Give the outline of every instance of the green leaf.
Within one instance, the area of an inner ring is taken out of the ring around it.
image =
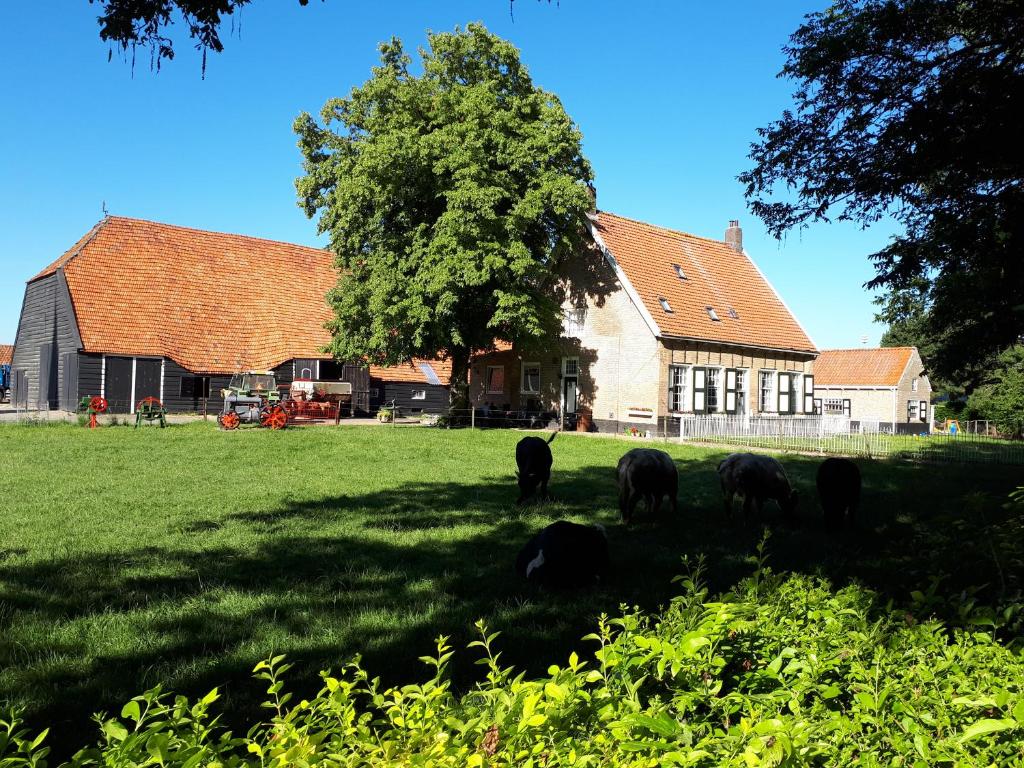
[[[959,740],[962,743],[979,737],[985,735],[999,732],[1017,727],[1016,721],[1009,719],[983,719],[974,723],[965,730]]]
[[[141,716],[141,710],[138,701],[133,700],[126,703],[121,710],[121,716],[132,720],[138,722]]]

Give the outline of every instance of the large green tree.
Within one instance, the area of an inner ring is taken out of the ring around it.
[[[490,348],[496,338],[526,343],[556,335],[559,327],[559,270],[566,256],[583,247],[591,169],[581,150],[581,134],[554,95],[534,85],[514,46],[473,23],[464,30],[430,35],[428,48],[420,52],[422,72],[415,74],[399,39],[380,46],[381,58],[370,79],[343,98],[330,99],[321,111],[321,122],[304,113],[294,122],[306,172],[296,183],[301,205],[309,217],[318,217],[318,232],[328,234],[341,276],[329,299],[334,309],[332,353],[340,359],[395,364],[417,357],[444,356],[453,362],[453,395],[464,397],[471,352]]]
[[[1016,345],[1004,351],[994,362],[984,382],[970,396],[967,404],[969,409],[976,412],[982,418],[991,420],[995,422],[1001,434],[1018,439],[1024,436],[1024,345]]]
[[[1024,329],[1024,154],[1020,116],[1024,111],[1024,4],[1017,0],[839,0],[824,11],[809,15],[784,49],[788,59],[780,75],[795,82],[795,108],[759,132],[760,138],[752,147],[753,169],[741,175],[753,210],[776,236],[816,221],[851,220],[865,225],[893,216],[904,231],[874,255],[877,275],[868,286],[887,290],[898,306],[902,298],[923,299],[922,329],[937,347],[930,363],[937,374],[955,380],[963,371],[982,372],[986,360],[1016,342]]]

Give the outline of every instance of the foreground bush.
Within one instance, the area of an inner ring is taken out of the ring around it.
[[[267,718],[242,737],[224,730],[211,713],[217,691],[194,703],[154,689],[126,704],[119,718],[101,720],[101,745],[77,753],[72,765],[261,766],[675,766],[859,765],[864,766],[1006,765],[1024,762],[1024,659],[983,631],[950,630],[936,621],[878,605],[870,592],[853,586],[836,591],[820,580],[801,576],[775,576],[763,568],[720,600],[709,600],[697,568],[681,581],[683,592],[658,616],[626,611],[620,619],[600,619],[592,658],[584,662],[573,653],[565,667],[551,666],[545,679],[527,680],[502,666],[495,638],[479,623],[480,640],[471,644],[486,669],[486,680],[460,698],[445,677],[452,649],[440,638],[435,656],[423,658],[434,672],[426,683],[383,690],[356,661],[336,676],[323,673],[324,687],[313,701],[294,701],[285,689],[287,666],[279,656],[257,666],[256,675],[267,682]],[[45,766],[47,734],[27,735],[16,716],[0,720],[0,767]]]

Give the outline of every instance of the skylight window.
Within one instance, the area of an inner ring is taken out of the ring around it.
[[[681,280],[686,280],[687,278],[682,268],[679,264],[673,264],[672,266],[674,271]]]
[[[673,311],[667,299],[663,297],[659,297],[658,299],[661,306],[663,310],[667,313],[672,313]]]
[[[728,311],[728,314],[730,318],[735,319],[739,319],[739,316],[737,312],[734,308],[730,307]]]
[[[707,305],[706,310],[711,320],[716,322],[720,322],[720,319],[713,307]]]

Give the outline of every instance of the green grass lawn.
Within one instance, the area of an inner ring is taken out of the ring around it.
[[[502,634],[503,660],[534,674],[565,658],[601,612],[615,612],[622,603],[653,609],[673,594],[681,556],[706,556],[713,590],[724,589],[749,572],[762,525],[723,515],[715,468],[725,451],[677,444],[663,446],[676,458],[681,475],[680,515],[652,523],[641,508],[631,530],[618,524],[614,464],[633,442],[564,434],[553,443],[555,502],[515,508],[514,455],[518,432],[369,427],[219,431],[210,423],[167,428],[88,430],[69,425],[0,427],[0,492],[0,698],[27,705],[33,726],[51,726],[58,750],[95,739],[90,712],[118,709],[127,698],[156,683],[193,695],[221,685],[225,712],[252,716],[263,689],[249,678],[254,663],[273,653],[286,653],[297,664],[292,676],[300,693],[316,691],[319,669],[338,668],[358,652],[369,670],[391,683],[418,679],[436,635],[448,634],[457,648],[474,638],[472,622],[481,617]],[[980,600],[1005,598],[1021,588],[1023,536],[1003,505],[1020,471],[1001,466],[940,466],[862,461],[866,492],[858,531],[835,536],[822,529],[813,486],[818,459],[796,455],[782,459],[803,495],[800,526],[775,525],[767,549],[773,568],[824,574],[840,584],[854,579],[900,602],[941,575],[938,595],[958,596],[969,585],[981,586]],[[607,526],[616,577],[601,589],[567,595],[538,593],[516,577],[513,566],[517,549],[535,530],[559,517]],[[478,675],[469,653],[454,659],[455,681],[466,686]],[[779,510],[770,505],[765,519],[773,524]]]

